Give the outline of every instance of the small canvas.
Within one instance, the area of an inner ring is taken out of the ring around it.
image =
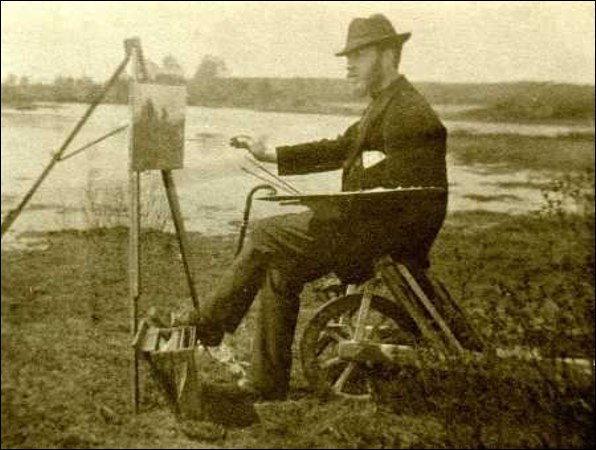
[[[133,122],[131,152],[131,169],[138,172],[158,170],[167,170],[182,169],[184,165],[184,153],[186,106],[187,91],[185,87],[135,83],[132,87],[131,97],[133,116]]]

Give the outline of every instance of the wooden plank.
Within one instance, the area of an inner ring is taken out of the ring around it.
[[[176,396],[176,387],[170,375],[168,375],[168,368],[167,357],[162,354],[157,354],[162,356],[161,357],[155,355],[147,357],[147,361],[151,372],[154,378],[162,389],[168,403],[174,414],[179,414],[178,404]]]
[[[354,340],[358,342],[364,339],[366,330],[365,323],[369,313],[373,295],[374,289],[373,283],[374,284],[376,280],[370,280],[365,284],[362,300],[357,319],[356,330],[354,334]]]
[[[157,350],[160,336],[160,332],[159,329],[154,328],[150,328],[147,333],[145,343],[142,348],[143,351],[152,351]]]
[[[407,366],[449,372],[460,371],[465,373],[475,369],[487,373],[483,367],[494,369],[490,372],[505,377],[531,379],[535,378],[540,381],[544,381],[545,376],[555,379],[566,376],[583,385],[587,385],[593,379],[595,363],[593,359],[569,358],[550,358],[542,357],[536,350],[526,349],[505,349],[497,348],[493,354],[481,352],[473,352],[465,350],[460,354],[446,355],[428,348],[415,348],[410,346],[342,341],[338,347],[339,357],[343,360],[356,363],[377,362],[396,365],[400,367]],[[499,370],[495,370],[496,365],[500,366]]]
[[[463,353],[464,349],[463,348],[445,321],[441,316],[421,287],[405,265],[401,264],[397,264],[398,271],[413,291],[414,293],[445,335],[448,343],[459,353]]]
[[[491,347],[490,346],[462,308],[455,302],[446,288],[440,281],[429,276],[424,273],[420,275],[425,277],[425,281],[435,296],[434,303],[437,308],[459,341],[466,350],[477,351],[483,351]],[[421,285],[422,282],[418,273],[414,276]]]
[[[380,273],[383,280],[395,298],[396,301],[400,301],[402,305],[421,331],[422,335],[438,350],[445,350],[445,346],[443,341],[433,328],[432,324],[426,317],[417,304],[411,300],[411,296],[406,286],[403,285],[403,281],[398,272],[393,261],[388,255],[378,260],[377,269]]]
[[[399,364],[405,361],[413,365],[417,363],[418,359],[416,351],[413,347],[400,346],[396,345],[386,344],[366,343],[350,341],[344,341],[338,344],[338,354],[341,359],[352,362],[365,363],[369,362],[393,364]]]

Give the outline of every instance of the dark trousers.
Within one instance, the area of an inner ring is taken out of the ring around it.
[[[362,276],[371,273],[373,258],[400,250],[399,236],[407,245],[426,257],[428,249],[425,245],[417,246],[408,221],[392,221],[390,226],[367,223],[321,222],[310,212],[274,217],[260,222],[253,232],[244,249],[225,274],[213,296],[202,305],[202,317],[206,322],[222,327],[227,333],[233,333],[239,325],[257,296],[260,303],[258,322],[254,342],[251,378],[257,389],[267,397],[282,398],[286,395],[289,387],[292,358],[292,347],[299,309],[299,296],[304,285],[331,272],[342,273],[357,273]],[[418,235],[425,235],[418,226]]]

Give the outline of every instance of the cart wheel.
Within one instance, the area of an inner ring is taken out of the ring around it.
[[[371,399],[377,367],[371,364],[350,362],[340,359],[338,355],[339,342],[353,340],[355,333],[358,313],[363,295],[350,295],[330,301],[321,307],[307,325],[302,337],[301,346],[302,367],[305,378],[314,390],[321,394],[332,392],[337,395],[354,399]],[[415,347],[420,341],[420,334],[414,322],[405,312],[400,305],[386,298],[373,296],[366,324],[365,340],[372,343],[395,344]]]

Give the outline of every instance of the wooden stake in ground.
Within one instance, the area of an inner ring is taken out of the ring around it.
[[[134,170],[132,158],[133,135],[131,132],[129,158],[129,176],[130,214],[128,262],[129,260],[129,288],[131,315],[131,332],[134,340],[138,330],[138,310],[141,294],[141,257],[140,234],[141,230],[140,209],[141,178],[140,173]],[[132,404],[134,413],[138,415],[140,400],[140,363],[137,349],[133,347],[132,382]],[[126,42],[133,61],[133,75],[136,81],[141,77],[145,78],[146,72],[143,68],[141,47],[139,39],[132,39]]]

